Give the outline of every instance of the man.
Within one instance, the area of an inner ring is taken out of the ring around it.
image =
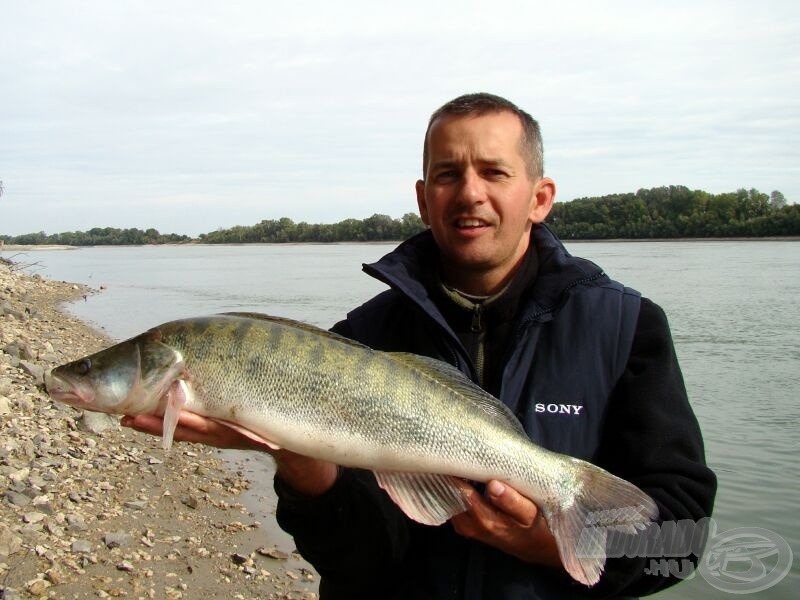
[[[717,481],[705,464],[701,435],[686,395],[665,316],[655,304],[610,279],[595,264],[571,256],[543,223],[552,206],[556,184],[543,174],[541,139],[537,122],[509,101],[485,93],[459,97],[433,113],[424,139],[423,178],[415,185],[420,215],[430,230],[409,240],[365,270],[391,288],[352,312],[333,330],[382,350],[415,352],[449,361],[510,407],[535,443],[589,461],[634,483],[654,498],[664,521],[709,517]],[[533,502],[502,482],[491,481],[480,491],[466,482],[462,486],[471,508],[441,527],[428,527],[409,521],[376,485],[372,475],[278,450],[275,486],[279,497],[277,519],[294,538],[300,551],[321,572],[321,598],[544,598],[620,596],[650,593],[676,582],[668,577],[645,574],[645,558],[610,559],[599,584],[589,589],[566,576],[547,525]],[[175,437],[227,447],[253,447],[235,432],[187,414]],[[157,419],[139,417],[125,421],[139,430],[159,431]],[[549,410],[558,405],[573,406],[567,413]]]

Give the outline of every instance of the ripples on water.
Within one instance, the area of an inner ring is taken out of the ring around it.
[[[570,243],[570,252],[597,261],[610,276],[638,290],[661,305],[668,314],[690,397],[704,433],[709,463],[719,476],[719,492],[714,516],[720,532],[737,527],[762,527],[779,533],[799,555],[800,529],[796,506],[800,497],[797,471],[800,374],[800,242],[625,242],[621,243]],[[374,261],[392,247],[388,245],[340,245],[99,248],[65,252],[45,251],[34,254],[46,276],[108,289],[71,308],[78,316],[102,326],[113,337],[122,339],[169,319],[228,311],[259,311],[302,320],[327,328],[350,310],[385,287],[359,272],[361,263]],[[697,577],[658,597],[662,598],[731,598]],[[800,582],[800,570],[796,564],[787,578],[778,585],[753,596],[760,598],[796,598]]]

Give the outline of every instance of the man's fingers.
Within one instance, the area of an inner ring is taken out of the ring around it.
[[[182,412],[179,417],[178,424],[174,434],[174,440],[180,441],[205,444],[225,448],[248,448],[253,446],[237,432],[212,420],[192,413]],[[163,418],[153,415],[137,415],[135,416],[124,416],[121,420],[121,425],[132,428],[138,431],[154,435],[163,435]]]
[[[132,428],[138,431],[155,435],[161,435],[163,430],[163,418],[152,415],[135,415],[137,416],[124,415],[120,422],[121,426]]]
[[[524,527],[531,527],[534,523],[538,514],[538,508],[533,502],[509,486],[499,481],[493,480],[488,483],[486,488],[487,496],[493,506],[512,518]]]

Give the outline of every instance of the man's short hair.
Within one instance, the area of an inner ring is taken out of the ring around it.
[[[448,102],[435,111],[431,116],[426,130],[423,151],[423,177],[427,176],[427,169],[429,157],[428,146],[428,136],[433,123],[439,118],[445,116],[463,116],[468,115],[479,116],[492,113],[509,112],[516,115],[519,119],[523,130],[520,142],[520,151],[525,160],[529,177],[533,180],[543,176],[543,146],[539,124],[531,115],[504,98],[488,93],[473,93],[460,96]]]

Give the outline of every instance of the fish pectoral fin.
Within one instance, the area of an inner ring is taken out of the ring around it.
[[[236,423],[222,419],[213,418],[211,419],[238,432],[248,438],[259,443],[267,446],[273,450],[280,450],[281,446],[272,441],[267,439]]]
[[[191,395],[191,391],[184,380],[176,380],[170,386],[167,393],[167,401],[163,418],[163,430],[162,445],[165,450],[171,449],[174,433],[178,423],[180,413],[183,407]]]
[[[428,525],[440,525],[452,517],[467,510],[468,504],[461,491],[456,477],[445,475],[422,473],[384,472],[376,471],[374,473],[380,487],[384,489],[405,514],[413,520]]]

